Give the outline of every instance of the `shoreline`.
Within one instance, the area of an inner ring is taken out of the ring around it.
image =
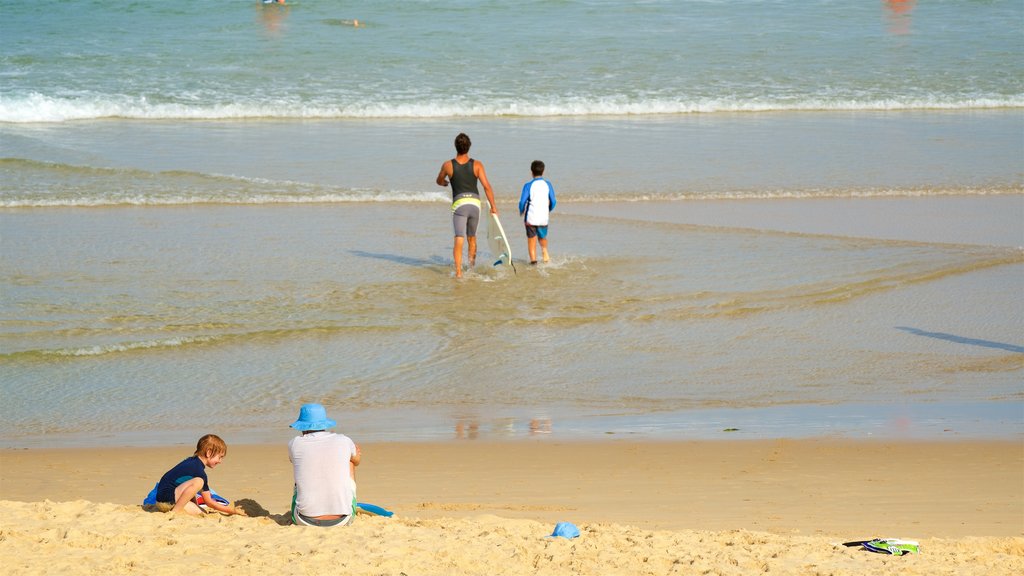
[[[991,402],[957,401],[922,403],[896,402],[891,403],[805,404],[747,407],[710,406],[650,413],[613,413],[568,407],[496,409],[484,407],[456,412],[386,408],[365,409],[344,416],[347,428],[355,430],[363,443],[407,443],[411,445],[467,441],[489,443],[515,442],[584,443],[615,441],[646,443],[799,440],[805,441],[822,440],[896,442],[1024,441],[1024,401],[1005,399]],[[0,450],[156,448],[187,445],[208,431],[204,428],[180,427],[171,431],[160,429],[96,433],[90,431],[30,433],[0,437]],[[235,444],[255,445],[287,443],[292,431],[284,427],[252,426],[219,426],[218,430]],[[994,348],[1008,345],[978,340],[976,346]],[[931,337],[941,339],[949,335],[938,334]]]

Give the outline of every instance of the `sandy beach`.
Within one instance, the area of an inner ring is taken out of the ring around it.
[[[1024,568],[1024,452],[1019,442],[988,441],[940,442],[856,441],[836,439],[679,442],[557,442],[545,441],[366,444],[359,474],[359,500],[394,510],[394,518],[363,515],[347,530],[309,530],[286,525],[292,475],[284,446],[232,445],[223,464],[210,472],[211,487],[257,517],[190,517],[145,511],[140,502],[163,470],[191,452],[190,447],[5,450],[0,456],[0,563],[8,574],[180,573],[198,568],[208,573],[363,574],[1019,574]],[[895,558],[835,544],[878,537],[919,540],[922,554]],[[574,522],[583,534],[576,539],[547,538],[557,521]]]

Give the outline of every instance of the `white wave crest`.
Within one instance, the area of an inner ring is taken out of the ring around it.
[[[0,99],[0,123],[47,123],[108,118],[210,120],[270,118],[305,119],[379,119],[402,118],[605,116],[624,115],[659,115],[727,112],[950,110],[1024,108],[1024,94],[1012,96],[983,96],[968,98],[943,97],[925,98],[827,99],[782,100],[702,99],[691,100],[660,97],[639,100],[627,97],[564,97],[542,102],[501,98],[459,103],[447,101],[350,103],[339,105],[328,101],[308,103],[284,101],[239,102],[215,104],[175,103],[154,103],[143,97],[117,96],[90,96],[78,98],[59,98],[36,93]]]
[[[0,200],[0,208],[91,207],[118,206],[154,206],[209,205],[217,204],[230,205],[309,204],[392,202],[432,203],[451,201],[442,194],[431,192],[390,192],[368,191],[364,193],[288,194],[218,195],[190,195],[186,194],[153,196],[139,195],[90,195],[74,197],[61,196],[57,197],[47,197],[43,196]]]
[[[239,205],[301,204],[382,203],[446,203],[451,200],[442,194],[431,192],[399,192],[379,193],[369,192],[365,194],[337,194],[283,195],[262,194],[249,196],[191,196],[187,195],[167,196],[99,196],[9,199],[0,201],[0,208],[111,207],[126,206]],[[783,190],[729,190],[690,192],[670,192],[658,194],[565,194],[563,201],[596,203],[716,200],[774,200],[797,199],[968,196],[1024,195],[1024,189],[1014,185],[1005,186],[933,188],[811,189]]]
[[[618,203],[671,201],[736,200],[775,200],[841,198],[937,197],[950,196],[989,196],[1020,195],[1024,194],[1024,189],[1017,185],[993,186],[986,187],[914,188],[839,188],[831,189],[815,188],[811,189],[733,190],[669,193],[660,194],[565,196],[567,202]]]
[[[78,348],[61,349],[44,351],[43,354],[59,356],[81,357],[88,356],[95,356],[146,349],[174,347],[211,342],[216,338],[207,336],[176,338],[168,339],[100,345]]]

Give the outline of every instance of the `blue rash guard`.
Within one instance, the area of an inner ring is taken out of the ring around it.
[[[524,216],[525,223],[532,226],[547,226],[549,222],[549,213],[555,209],[556,201],[553,185],[545,177],[535,177],[534,179],[524,184],[519,203],[519,213]]]

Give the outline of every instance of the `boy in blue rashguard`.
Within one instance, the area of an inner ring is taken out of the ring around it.
[[[544,262],[549,262],[547,236],[550,212],[554,210],[556,201],[553,185],[543,175],[546,166],[539,160],[534,160],[531,165],[532,180],[524,184],[519,203],[519,214],[523,215],[528,243],[528,250],[531,264],[537,264],[536,249],[538,238],[542,251],[542,258]]]

